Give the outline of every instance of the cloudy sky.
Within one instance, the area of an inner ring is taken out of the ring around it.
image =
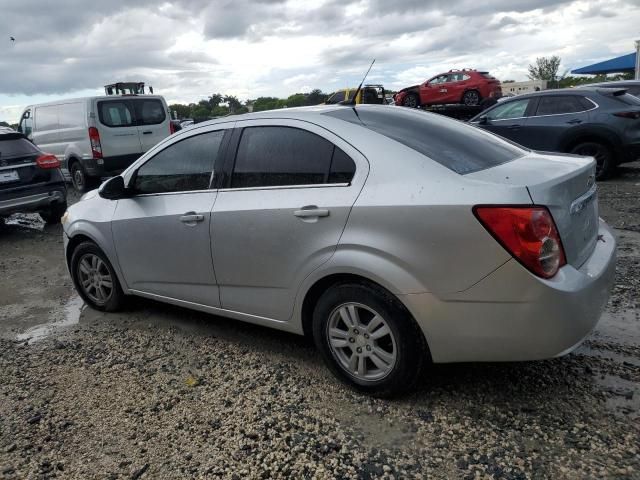
[[[209,0],[136,0],[114,0],[91,2],[84,0],[0,0],[0,120],[15,122],[23,105],[65,97],[100,94],[105,83],[129,80],[144,80],[171,102],[192,102],[216,92],[232,94],[244,99],[268,95],[283,96],[317,87],[327,92],[343,86],[357,85],[372,58],[378,59],[368,79],[394,89],[414,84],[447,69],[469,67],[488,70],[500,79],[526,80],[527,65],[538,56],[559,55],[562,59],[562,71],[633,51],[634,39],[640,39],[640,0]]]

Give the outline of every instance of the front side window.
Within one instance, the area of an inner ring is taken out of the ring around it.
[[[216,131],[193,136],[173,144],[162,150],[141,166],[136,173],[134,183],[134,190],[139,194],[182,192],[209,189],[214,163],[223,141],[224,131]]]
[[[157,99],[140,99],[138,100],[133,100],[138,125],[151,125],[163,123],[166,117],[165,109],[161,101]]]
[[[580,112],[585,110],[582,105],[579,97],[566,95],[568,96],[550,95],[552,96],[544,96],[540,98],[536,112],[536,116],[560,114],[566,114]]]
[[[98,103],[99,118],[101,123],[109,127],[125,127],[134,126],[134,117],[127,102],[123,101],[103,101]]]
[[[499,105],[488,112],[486,116],[490,120],[504,120],[524,117],[530,101],[530,99],[524,99],[520,100],[516,100]]]
[[[431,85],[433,85],[447,82],[448,75],[444,74],[436,77],[432,79],[428,82]]]
[[[237,188],[319,184],[324,183],[329,168],[333,151],[333,145],[325,139],[308,131],[290,127],[266,126],[244,128],[238,148],[231,186]]]

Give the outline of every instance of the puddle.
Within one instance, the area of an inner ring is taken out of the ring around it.
[[[62,314],[62,318],[51,322],[34,326],[28,329],[23,333],[16,335],[16,340],[34,342],[42,340],[50,336],[58,330],[58,329],[79,323],[80,317],[83,311],[86,307],[82,298],[75,294],[66,302]]]
[[[37,214],[14,214],[7,218],[4,222],[6,225],[10,225],[33,229],[35,230],[42,231],[44,230],[45,224],[41,217]]]

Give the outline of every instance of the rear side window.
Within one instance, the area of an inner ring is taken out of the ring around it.
[[[336,146],[334,149],[327,183],[350,183],[355,173],[355,164],[351,158],[342,150]]]
[[[3,158],[31,155],[39,153],[39,150],[29,141],[17,135],[0,135],[0,161]]]
[[[535,116],[547,115],[576,113],[585,110],[578,96],[573,96],[552,95],[548,96],[544,96],[540,97]]]
[[[134,125],[134,117],[130,109],[128,102],[122,101],[103,101],[98,103],[98,109],[100,122],[109,127],[126,127]]]
[[[298,185],[321,184],[325,182],[331,163],[333,152],[333,144],[316,134],[297,128],[273,126],[247,127],[243,131],[237,153],[231,184],[231,188],[241,188]]]
[[[338,91],[329,97],[329,99],[325,102],[328,104],[335,104],[345,100],[345,91]]]
[[[461,174],[482,170],[511,161],[524,155],[526,151],[491,134],[469,125],[434,114],[413,111],[405,108],[378,107],[380,108],[359,108],[357,116],[352,108],[338,109],[324,114],[364,127],[398,142],[424,155],[455,172]]]
[[[141,166],[137,171],[134,186],[137,193],[145,194],[194,191],[195,190],[208,190],[211,180],[214,162],[220,150],[224,136],[224,131],[216,131],[190,137],[166,147]]]
[[[138,125],[152,125],[164,122],[166,115],[165,109],[161,101],[157,99],[137,99],[132,101],[135,107],[135,114]]]

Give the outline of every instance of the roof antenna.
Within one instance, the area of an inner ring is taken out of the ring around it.
[[[339,102],[342,105],[351,105],[355,106],[356,104],[356,100],[358,95],[367,76],[375,62],[375,58],[373,60],[367,71],[364,76],[360,84],[356,90],[354,94],[352,99]]]

